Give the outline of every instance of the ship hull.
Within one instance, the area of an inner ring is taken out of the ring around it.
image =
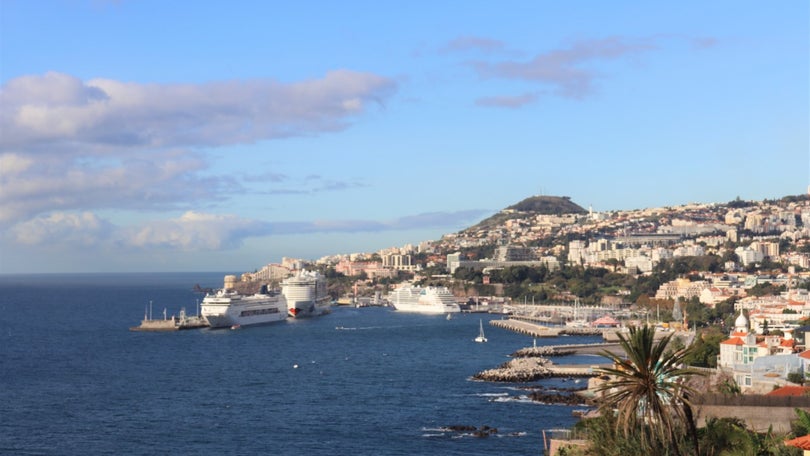
[[[278,295],[264,295],[242,296],[234,294],[220,294],[212,296],[206,296],[201,305],[201,314],[208,322],[211,328],[225,328],[237,326],[247,326],[273,323],[285,320],[287,316],[286,305],[283,299]]]
[[[287,308],[288,316],[295,318],[305,318],[323,315],[331,312],[331,307],[328,300],[323,300],[319,302],[315,301],[292,302],[288,301]]]
[[[393,306],[395,310],[402,312],[409,312],[431,314],[435,314],[456,313],[460,312],[460,307],[455,304],[451,305],[431,304],[418,304],[394,303]]]
[[[314,317],[326,314],[331,311],[331,301],[326,290],[326,279],[317,272],[300,271],[297,275],[289,278],[282,282],[281,286],[282,294],[286,302],[287,312],[288,316],[294,318],[301,318]]]
[[[430,314],[435,314],[456,313],[460,312],[460,308],[452,294],[447,288],[441,287],[429,287],[425,288],[410,286],[406,285],[395,290],[392,294],[390,300],[395,310],[402,312],[408,312]]]

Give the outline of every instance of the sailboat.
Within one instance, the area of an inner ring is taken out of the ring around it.
[[[482,342],[487,342],[487,339],[484,334],[483,325],[482,320],[479,320],[479,328],[480,326],[479,334],[474,340],[475,342],[484,343]]]

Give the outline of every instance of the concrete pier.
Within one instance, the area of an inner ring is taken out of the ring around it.
[[[560,330],[563,328],[552,328],[524,321],[510,319],[508,320],[491,320],[489,325],[537,338],[550,337],[556,337],[560,335]]]
[[[164,332],[209,327],[208,323],[202,316],[194,316],[190,317],[185,317],[178,319],[174,317],[170,319],[156,320],[144,319],[139,326],[134,327],[130,327],[130,331],[147,332]]]
[[[545,326],[544,325],[518,318],[510,318],[506,320],[491,320],[489,325],[537,338],[550,337],[556,337],[562,335],[602,335],[605,329],[601,328],[581,327],[567,327],[559,326],[555,327]]]

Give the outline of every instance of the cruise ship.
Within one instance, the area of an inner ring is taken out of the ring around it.
[[[282,294],[286,303],[286,313],[291,317],[296,318],[316,316],[325,314],[331,311],[330,304],[331,299],[327,292],[327,285],[325,277],[314,271],[301,270],[294,275],[282,281],[281,286]]]
[[[456,313],[460,312],[460,308],[456,302],[454,296],[447,287],[420,287],[405,283],[390,293],[389,300],[393,306],[397,311],[435,314],[452,313]]]
[[[208,322],[211,328],[218,328],[237,327],[270,323],[285,320],[287,316],[286,305],[282,295],[277,292],[268,292],[264,290],[258,294],[244,296],[227,289],[222,289],[213,294],[207,294],[201,304],[201,314]]]

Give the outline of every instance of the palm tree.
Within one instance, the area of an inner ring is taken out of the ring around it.
[[[683,367],[683,360],[690,350],[685,348],[669,353],[666,349],[674,334],[670,334],[656,341],[654,327],[646,325],[639,327],[631,327],[628,337],[619,333],[620,344],[626,357],[608,352],[601,353],[613,362],[614,367],[601,369],[601,373],[609,375],[610,379],[598,387],[597,391],[602,393],[601,413],[616,413],[616,427],[628,438],[639,438],[650,454],[662,449],[675,455],[680,456],[685,436],[690,435],[695,454],[699,454],[697,433],[690,400],[695,391],[686,384],[686,379],[698,373]]]

